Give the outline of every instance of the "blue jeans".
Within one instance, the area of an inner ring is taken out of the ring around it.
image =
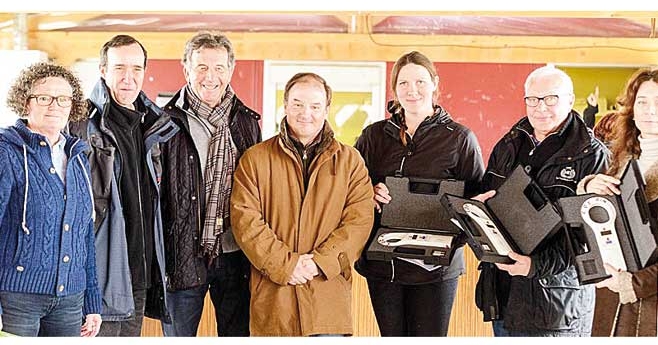
[[[417,285],[406,285],[385,281],[367,280],[371,300],[378,325],[382,336],[447,336],[450,317],[459,278],[449,279],[449,280]]]
[[[3,310],[2,319],[3,331],[20,336],[29,337],[39,336],[52,337],[79,337],[83,318],[84,292],[61,297],[49,295],[0,291],[0,300]]]
[[[250,263],[242,251],[238,251],[220,255],[213,263],[212,267],[208,271],[207,283],[190,289],[175,291],[167,291],[167,301],[172,323],[161,322],[164,336],[182,336],[189,337],[196,336],[203,309],[206,294],[208,290],[214,307],[217,326],[217,332],[219,336],[249,336],[249,315],[250,293],[249,287]]]
[[[495,337],[509,337],[511,336],[509,332],[504,328],[504,321],[502,320],[493,320],[492,323],[493,332]]]

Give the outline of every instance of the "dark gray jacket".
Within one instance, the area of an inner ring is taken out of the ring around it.
[[[104,321],[121,321],[133,319],[135,313],[130,270],[128,264],[128,258],[123,207],[119,195],[118,181],[122,173],[123,164],[133,164],[123,161],[117,149],[115,136],[105,123],[110,107],[110,95],[104,80],[100,79],[95,86],[89,99],[89,120],[69,125],[69,131],[73,134],[87,140],[92,148],[89,157],[96,214],[95,228],[96,234],[95,244],[98,273],[98,280],[103,302],[102,317]],[[150,101],[144,93],[140,92],[138,99],[147,109],[158,117],[152,127],[144,133],[146,158],[149,173],[159,194],[160,182],[162,172],[159,145],[169,139],[177,132],[178,128],[163,111]],[[159,272],[147,296],[145,316],[169,320],[164,292],[165,270],[163,232],[159,195],[154,200],[154,236],[156,256]]]

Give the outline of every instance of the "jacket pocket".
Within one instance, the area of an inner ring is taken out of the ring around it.
[[[90,143],[93,149],[89,159],[91,174],[92,188],[94,196],[94,205],[96,216],[94,228],[98,229],[103,220],[106,216],[110,201],[111,191],[111,181],[114,176],[115,147],[104,146],[100,137],[93,135],[90,139]]]
[[[593,312],[593,293],[579,284],[577,280],[575,269],[571,266],[569,269],[557,275],[538,280],[538,287],[541,291],[535,292],[543,297],[538,300],[539,305],[536,309],[535,322],[541,323],[540,327],[555,330],[568,330],[577,331],[582,328],[580,319],[585,315]]]
[[[351,283],[352,279],[352,268],[348,258],[347,254],[346,254],[342,252],[338,255],[338,259],[341,271],[340,275],[343,277],[346,282]]]

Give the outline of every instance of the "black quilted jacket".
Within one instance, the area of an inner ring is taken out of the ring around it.
[[[200,255],[200,240],[203,220],[205,216],[205,198],[202,173],[197,150],[191,136],[187,114],[189,106],[179,91],[164,108],[181,130],[163,147],[163,179],[162,187],[164,235],[167,279],[167,288],[171,291],[186,289],[206,283],[207,262]],[[237,160],[246,149],[262,140],[259,124],[260,115],[246,106],[235,96],[231,107],[230,118],[230,132],[238,152]]]

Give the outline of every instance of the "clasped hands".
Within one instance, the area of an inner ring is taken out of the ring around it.
[[[311,280],[320,273],[316,264],[312,259],[314,254],[302,254],[299,258],[297,263],[289,279],[288,284],[293,285],[305,284],[307,282]]]

